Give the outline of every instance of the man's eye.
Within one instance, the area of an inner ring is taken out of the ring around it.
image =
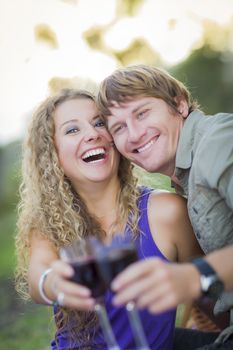
[[[122,125],[121,125],[117,126],[117,127],[113,129],[113,134],[115,134],[119,133],[123,130],[124,126]]]
[[[79,130],[77,127],[73,127],[69,129],[65,132],[66,136],[68,134],[73,134],[78,132]]]
[[[138,113],[137,116],[137,117],[139,120],[142,119],[147,115],[148,109],[146,110],[144,110]]]

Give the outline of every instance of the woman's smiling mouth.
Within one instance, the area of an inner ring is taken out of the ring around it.
[[[98,148],[86,151],[83,155],[81,159],[87,163],[92,163],[101,161],[105,159],[106,157],[106,152],[104,148],[100,147],[101,148]]]

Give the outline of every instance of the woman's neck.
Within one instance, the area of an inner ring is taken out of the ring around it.
[[[117,221],[119,214],[119,205],[118,198],[120,190],[120,183],[118,179],[115,181],[110,181],[109,183],[99,186],[95,186],[95,188],[91,191],[87,193],[83,194],[83,198],[85,201],[89,211],[93,215],[94,215],[107,235],[106,240],[113,234],[112,230],[113,226]],[[122,228],[114,226],[114,229],[121,230]]]
[[[118,213],[119,205],[118,201],[118,197],[120,190],[120,183],[118,177],[116,177],[107,182],[103,183],[95,183],[90,186],[86,185],[83,189],[79,188],[78,192],[85,202],[88,209],[91,214],[94,215],[101,225],[102,228],[108,233],[113,223],[116,221]]]

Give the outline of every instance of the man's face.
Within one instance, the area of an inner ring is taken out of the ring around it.
[[[178,107],[178,112],[171,108],[164,100],[153,97],[138,97],[123,104],[113,103],[113,107],[110,108],[111,115],[108,118],[108,128],[113,137],[116,146],[120,153],[131,160],[136,164],[150,172],[158,172],[170,176],[174,174],[176,151],[180,133],[183,126],[184,121],[188,114],[188,107],[186,101],[181,101]]]

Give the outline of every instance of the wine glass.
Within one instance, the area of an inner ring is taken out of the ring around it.
[[[117,343],[111,326],[107,314],[106,309],[103,302],[103,296],[107,289],[105,281],[100,273],[96,263],[96,259],[91,250],[91,246],[89,245],[88,241],[82,240],[76,240],[72,244],[65,246],[60,249],[60,255],[61,259],[67,262],[72,266],[74,270],[74,274],[71,279],[72,281],[85,286],[91,290],[92,294],[96,301],[95,306],[95,310],[98,316],[103,333],[109,350],[121,350]]]
[[[137,261],[138,259],[136,249],[134,244],[129,236],[115,235],[109,244],[104,245],[96,239],[90,239],[90,244],[95,255],[98,268],[100,274],[108,287],[109,289],[113,279],[129,265]],[[126,303],[126,309],[129,320],[133,333],[136,345],[138,350],[150,350],[148,345],[137,309],[134,302],[133,301]]]

